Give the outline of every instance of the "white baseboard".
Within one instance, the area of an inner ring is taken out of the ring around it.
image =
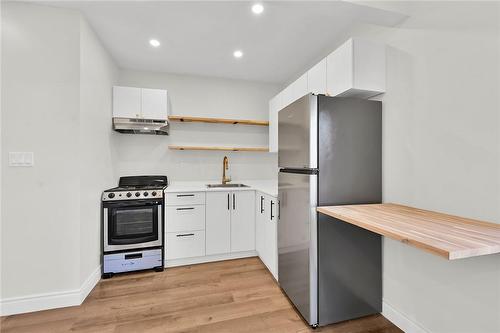
[[[257,251],[244,251],[246,252],[241,252],[225,254],[204,256],[200,257],[185,258],[181,259],[175,259],[165,260],[165,267],[173,267],[211,262],[229,260],[242,258],[258,256]]]
[[[1,300],[0,315],[3,316],[18,314],[64,307],[80,305],[85,299],[100,279],[101,275],[101,268],[99,265],[86,280],[79,289],[60,292],[48,293],[11,298]]]
[[[412,320],[405,314],[397,310],[387,302],[383,301],[382,315],[406,333],[430,333],[430,331],[424,328]]]
[[[84,282],[80,288],[80,304],[83,303],[83,302],[97,284],[101,278],[101,265],[99,265]]]

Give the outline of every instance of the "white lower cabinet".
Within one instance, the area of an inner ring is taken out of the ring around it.
[[[231,223],[231,192],[212,192],[206,194],[206,254],[209,255],[229,253],[231,248],[230,237],[231,239],[231,229],[230,231]]]
[[[239,191],[232,193],[231,230],[231,252],[238,252],[255,250],[255,191]]]
[[[265,264],[277,281],[278,277],[278,268],[277,237],[277,223],[279,212],[279,207],[278,200],[274,197],[257,191],[256,196],[256,249],[262,262]]]
[[[187,205],[183,206],[166,206],[166,226],[167,232],[178,232],[194,230],[205,230],[205,205]]]
[[[204,256],[205,254],[205,231],[190,231],[186,232],[182,232],[174,233],[167,232],[165,242],[166,240],[166,259],[179,259],[184,258]]]
[[[255,195],[255,191],[233,191],[231,192],[208,192],[206,195],[206,254],[209,255],[230,253],[255,250],[255,214],[254,209]]]
[[[205,192],[183,193],[166,193],[165,198],[165,230],[166,234],[165,239],[165,253],[166,265],[171,260],[205,256]]]

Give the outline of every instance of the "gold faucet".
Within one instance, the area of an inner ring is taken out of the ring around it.
[[[226,170],[228,170],[228,160],[227,156],[224,156],[223,163],[223,169],[222,180],[222,184],[226,184],[231,181],[231,178],[226,176]]]

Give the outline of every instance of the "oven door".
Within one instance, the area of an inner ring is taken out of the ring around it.
[[[162,228],[163,217],[162,200],[135,200],[133,201],[106,202],[103,208],[103,234],[104,252],[132,249],[161,246],[163,232]]]

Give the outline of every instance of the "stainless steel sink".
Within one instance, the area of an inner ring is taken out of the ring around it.
[[[235,188],[250,187],[247,185],[235,183],[230,184],[230,183],[225,184],[219,183],[221,184],[206,184],[207,188]]]

